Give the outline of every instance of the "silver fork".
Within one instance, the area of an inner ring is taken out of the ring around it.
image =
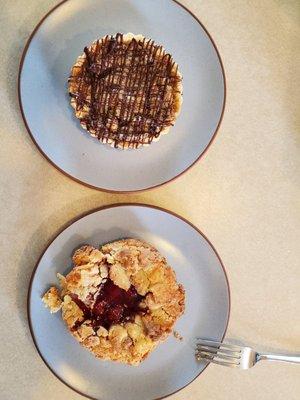
[[[235,368],[248,369],[254,366],[258,361],[263,360],[280,361],[292,363],[300,363],[300,355],[291,355],[259,353],[249,347],[243,347],[226,343],[207,340],[205,340],[198,338],[196,346],[196,356],[197,360],[205,360],[217,364]]]

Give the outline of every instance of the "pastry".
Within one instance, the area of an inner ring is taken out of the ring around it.
[[[100,141],[121,149],[136,148],[158,140],[162,134],[167,133],[175,121],[180,111],[182,100],[182,78],[177,65],[170,54],[166,53],[162,46],[155,44],[153,40],[147,39],[141,35],[123,34],[119,33],[115,36],[107,36],[95,41],[88,47],[84,47],[84,53],[78,57],[73,67],[68,81],[71,104],[75,111],[75,115],[79,119],[81,126]]]
[[[65,276],[58,274],[60,290],[52,286],[45,294],[42,300],[52,313],[61,310],[62,316],[71,334],[86,348],[100,359],[117,361],[132,365],[137,365],[149,355],[151,351],[171,333],[176,321],[184,311],[184,304],[185,298],[183,286],[177,283],[175,274],[162,255],[152,246],[142,241],[135,239],[124,239],[107,244],[98,249],[88,245],[82,247],[75,251],[73,258],[73,269]]]

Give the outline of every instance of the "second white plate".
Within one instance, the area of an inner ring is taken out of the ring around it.
[[[189,222],[165,210],[150,206],[135,204],[122,204],[103,208],[82,216],[58,234],[42,255],[33,274],[28,299],[28,312],[32,336],[39,352],[44,361],[56,376],[69,386],[78,392],[93,399],[106,400],[152,400],[172,394],[187,385],[201,373],[207,364],[195,360],[195,337],[209,338],[221,341],[225,334],[228,322],[230,305],[229,288],[224,268],[218,254],[205,236]],[[177,279],[184,286],[186,293],[186,309],[184,315],[177,322],[176,329],[184,338],[180,341],[171,336],[163,343],[138,367],[127,366],[112,362],[98,360],[78,343],[68,332],[59,314],[50,314],[41,301],[41,297],[52,284],[57,285],[56,272],[65,274],[71,266],[71,255],[76,248],[87,243],[95,246],[126,237],[140,238],[154,245],[165,257],[176,273]]]

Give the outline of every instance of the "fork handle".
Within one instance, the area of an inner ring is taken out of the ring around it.
[[[257,357],[257,361],[264,360],[277,361],[293,363],[299,363],[300,365],[300,356],[296,356],[269,354],[264,354],[258,353]]]

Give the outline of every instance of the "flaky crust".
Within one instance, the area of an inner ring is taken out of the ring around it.
[[[122,140],[117,141],[112,137],[98,137],[97,132],[91,128],[88,128],[85,122],[85,118],[90,112],[90,108],[87,104],[83,107],[78,107],[77,97],[80,92],[80,81],[76,78],[81,75],[86,59],[86,54],[82,53],[77,59],[71,70],[71,72],[68,83],[69,89],[69,93],[71,96],[70,104],[74,109],[76,117],[78,118],[82,127],[90,133],[90,135],[97,138],[104,143],[108,144],[112,147],[116,147],[122,149],[137,148],[143,146],[148,146],[151,142],[149,144],[147,134],[145,134],[144,143],[134,144],[130,141]],[[158,136],[153,139],[153,141],[158,141],[163,134],[167,134],[172,126],[173,126],[180,112],[182,103],[182,77],[178,69],[177,64],[174,64],[172,71],[173,75],[177,76],[177,82],[175,86],[169,89],[173,92],[169,94],[173,97],[172,118],[169,125],[164,127]],[[134,39],[137,41],[142,42],[144,38],[142,35],[135,35],[131,33],[128,33],[124,35],[123,34],[124,42],[128,44]],[[97,45],[97,42],[101,44],[105,37],[95,41],[87,48],[92,54]],[[90,92],[87,95],[87,101],[91,99]],[[167,53],[163,48],[162,56]]]
[[[137,365],[163,340],[169,335],[176,321],[184,311],[184,302],[185,298],[183,286],[176,282],[175,274],[164,258],[154,247],[142,241],[135,239],[124,239],[104,245],[99,251],[91,246],[83,246],[74,253],[73,258],[74,267],[66,277],[58,274],[61,290],[53,287],[44,295],[43,300],[52,313],[62,309],[62,317],[71,333],[81,344],[92,352],[96,357],[107,360],[113,360],[133,365]],[[101,284],[105,282],[109,276],[116,286],[128,291],[130,284],[134,286],[139,295],[143,296],[140,306],[145,312],[135,314],[132,320],[113,325],[106,329],[102,326],[95,331],[90,320],[85,318],[83,310],[71,299],[74,294],[88,307],[92,307],[96,297],[101,289]]]

